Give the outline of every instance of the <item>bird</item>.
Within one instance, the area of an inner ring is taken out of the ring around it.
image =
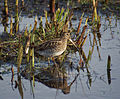
[[[76,46],[72,40],[71,41],[70,33],[64,32],[63,32],[61,36],[62,37],[51,39],[53,40],[49,40],[42,43],[35,48],[35,52],[42,56],[49,57],[53,57],[61,55],[66,49],[67,47],[67,41],[70,40],[73,44],[75,46],[76,48]]]

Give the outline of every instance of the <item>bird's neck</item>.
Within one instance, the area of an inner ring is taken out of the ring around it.
[[[63,40],[67,40],[67,38],[63,36],[63,37],[60,38]]]
[[[64,37],[60,39],[63,41],[61,42],[67,43],[67,41],[68,39]]]

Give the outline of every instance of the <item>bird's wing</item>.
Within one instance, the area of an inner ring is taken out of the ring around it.
[[[47,41],[41,44],[37,47],[38,48],[36,49],[41,51],[47,49],[55,48],[57,46],[62,44],[62,41],[58,39],[54,40],[56,39],[48,41]]]

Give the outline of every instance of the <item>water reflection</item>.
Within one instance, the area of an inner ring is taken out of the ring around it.
[[[18,88],[21,98],[22,99],[23,99],[23,90],[22,86],[21,77],[20,75],[17,76],[18,80]]]
[[[107,68],[107,72],[108,84],[111,84],[111,72],[110,74],[111,68],[111,57],[112,56],[108,55]]]
[[[45,85],[50,88],[54,88],[58,90],[58,89],[63,90],[61,91],[65,94],[69,94],[70,93],[70,89],[72,85],[76,80],[79,75],[79,72],[70,83],[69,85],[67,81],[69,77],[69,76],[65,68],[64,69],[60,67],[50,66],[51,67],[43,68],[35,69],[34,72],[31,73],[29,69],[28,68],[22,71],[21,75],[26,79],[30,80],[32,79],[39,82],[43,83]],[[33,79],[33,75],[35,78],[36,79]]]

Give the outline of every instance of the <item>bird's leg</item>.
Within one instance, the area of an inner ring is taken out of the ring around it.
[[[55,60],[53,56],[52,59],[54,63],[55,67],[57,67],[57,62],[56,64]]]
[[[59,67],[57,63],[55,61],[54,57],[52,57],[53,63],[54,61],[53,69],[54,69],[53,73],[55,73],[55,75],[59,77]]]

